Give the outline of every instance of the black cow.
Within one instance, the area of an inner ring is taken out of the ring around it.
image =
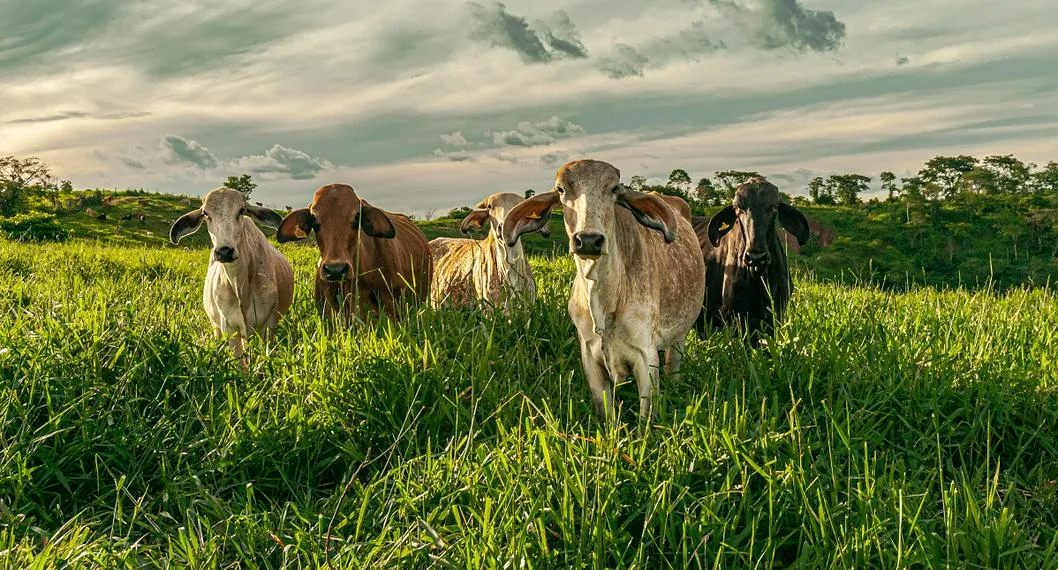
[[[754,177],[737,187],[732,203],[711,218],[693,217],[692,223],[699,240],[706,266],[706,288],[702,311],[695,326],[700,338],[705,336],[706,323],[718,328],[733,323],[745,331],[752,346],[759,346],[761,334],[772,335],[776,319],[781,320],[793,289],[785,250],[777,232],[776,219],[803,245],[809,238],[810,229],[807,220],[797,209],[780,201],[777,187],[760,177]]]

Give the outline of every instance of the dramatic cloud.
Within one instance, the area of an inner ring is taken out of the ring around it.
[[[450,134],[441,134],[440,137],[442,142],[450,146],[461,147],[467,146],[468,142],[461,132],[457,131]]]
[[[721,12],[746,29],[755,45],[764,49],[792,48],[801,51],[810,51],[824,52],[836,50],[845,38],[846,26],[843,22],[839,21],[833,12],[807,9],[794,0],[761,0],[753,7],[730,0],[706,0],[711,4],[719,8]]]
[[[584,135],[585,131],[582,126],[560,119],[556,115],[545,121],[534,123],[523,121],[519,123],[516,129],[506,131],[492,132],[486,131],[485,136],[492,136],[495,145],[523,146],[527,147],[536,146],[544,146],[554,143],[557,139]]]
[[[530,26],[525,19],[508,12],[505,5],[497,2],[487,6],[474,2],[468,2],[473,25],[468,37],[474,40],[515,51],[526,64],[547,63],[557,59],[571,58],[580,59],[588,57],[588,53],[575,26],[564,11],[555,12],[546,20],[537,21],[535,29]]]
[[[628,77],[643,77],[646,64],[651,60],[634,48],[626,44],[618,43],[613,48],[609,55],[600,58],[597,65],[600,72],[613,79],[620,79]]]
[[[446,152],[440,149],[435,149],[432,154],[435,156],[446,159],[453,162],[460,162],[475,161],[476,159],[471,155],[463,151],[451,152]]]
[[[519,161],[518,157],[514,153],[508,152],[501,152],[493,155],[496,159],[501,161],[508,162],[516,165]]]
[[[254,174],[275,175],[285,176],[295,180],[313,179],[322,171],[333,169],[334,165],[325,160],[313,157],[302,151],[275,144],[262,155],[251,155],[238,158],[230,164],[234,170],[247,171]]]
[[[558,11],[546,20],[537,21],[536,26],[544,42],[551,47],[555,58],[561,58],[565,57],[577,59],[587,58],[589,54],[582,41],[580,34],[565,11]]]
[[[551,166],[556,166],[567,162],[570,156],[569,153],[562,151],[551,151],[540,156],[540,161],[546,165]]]
[[[174,161],[189,164],[203,170],[210,170],[216,168],[219,164],[215,155],[207,148],[198,142],[186,139],[177,135],[166,135],[162,140],[161,146],[169,152],[169,158]]]
[[[21,118],[6,121],[7,124],[45,123],[62,121],[85,118],[100,120],[117,120],[147,116],[151,113],[143,112],[123,112],[115,113],[95,114],[83,111],[64,111],[52,115]]]

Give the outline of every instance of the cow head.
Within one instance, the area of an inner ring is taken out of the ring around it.
[[[207,193],[200,208],[184,214],[172,224],[169,235],[172,243],[177,244],[181,238],[198,230],[204,219],[213,245],[213,258],[220,263],[230,263],[239,258],[239,248],[243,241],[243,232],[253,225],[245,216],[254,218],[267,227],[278,228],[283,219],[271,209],[247,204],[243,194],[230,188],[218,188]]]
[[[762,271],[772,262],[769,250],[769,241],[776,232],[776,219],[795,236],[800,244],[805,244],[810,236],[808,222],[798,210],[780,201],[777,187],[761,177],[754,177],[737,187],[732,204],[714,215],[708,226],[708,238],[714,246],[718,245],[721,238],[737,226],[743,235],[744,250],[737,253],[739,263],[754,271]]]
[[[487,221],[490,226],[490,232],[498,239],[502,239],[502,228],[509,212],[520,203],[524,201],[523,196],[512,193],[496,193],[486,198],[477,204],[476,209],[463,220],[460,226],[460,231],[465,234],[469,234],[471,229],[481,229]],[[545,224],[536,230],[546,237],[550,234],[549,226]]]
[[[359,248],[360,233],[376,238],[391,239],[396,235],[396,228],[385,212],[362,201],[350,186],[343,184],[331,184],[317,189],[310,207],[292,211],[282,221],[277,234],[277,240],[281,243],[307,238],[310,232],[316,232],[316,240],[321,256],[317,276],[324,281],[338,282],[348,280],[353,276],[354,256]]]
[[[620,171],[609,163],[595,160],[579,160],[567,163],[557,171],[554,190],[523,201],[510,212],[504,225],[504,238],[510,245],[522,234],[536,230],[545,225],[553,207],[561,202],[563,206],[565,226],[570,238],[569,248],[571,253],[581,258],[594,259],[611,252],[611,243],[616,233],[616,207],[627,208],[639,223],[649,228],[659,230],[667,243],[675,242],[677,229],[677,214],[658,196],[632,190],[620,184]]]

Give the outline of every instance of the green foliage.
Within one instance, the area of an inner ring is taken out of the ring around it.
[[[628,383],[617,388],[626,425],[612,434],[598,432],[573,328],[565,308],[573,266],[569,258],[530,258],[541,294],[537,305],[507,316],[479,310],[412,309],[401,323],[324,333],[311,299],[315,249],[282,244],[296,271],[295,303],[271,342],[253,341],[246,371],[210,333],[200,303],[207,252],[175,249],[106,247],[80,242],[61,247],[0,243],[0,435],[0,552],[5,567],[324,568],[492,567],[595,568],[803,567],[808,568],[1055,568],[1058,550],[1058,299],[1051,290],[892,292],[799,279],[790,318],[767,348],[751,351],[725,331],[688,342],[682,379],[661,378],[661,417],[651,430],[634,430],[637,391]]]
[[[250,200],[252,194],[257,185],[252,179],[251,175],[247,174],[243,174],[239,176],[229,176],[225,182],[224,186],[231,189],[236,190],[243,194],[243,195],[246,200]]]
[[[58,242],[66,241],[70,233],[60,225],[54,214],[34,212],[17,215],[9,218],[0,218],[0,233],[7,239],[16,241],[37,242],[53,241]]]
[[[24,195],[30,188],[35,187],[43,189],[51,188],[54,184],[53,178],[47,165],[36,157],[22,159],[12,156],[0,157],[0,217],[9,217],[14,215],[23,207]]]

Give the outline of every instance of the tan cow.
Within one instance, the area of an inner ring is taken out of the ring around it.
[[[400,301],[418,302],[427,300],[432,272],[432,264],[425,235],[407,216],[386,212],[371,205],[356,195],[352,187],[344,184],[330,184],[317,189],[310,207],[292,211],[284,218],[277,234],[280,243],[307,238],[314,231],[321,256],[315,278],[315,295],[318,308],[324,319],[339,315],[346,321],[353,317],[363,320],[383,312],[396,319],[396,307]]]
[[[660,361],[658,350],[666,350],[666,374],[676,375],[679,371],[686,335],[700,311],[704,287],[704,266],[700,246],[689,221],[657,196],[631,190],[620,183],[620,170],[604,161],[580,160],[567,163],[557,171],[554,190],[522,202],[509,213],[502,229],[505,242],[512,245],[521,235],[545,225],[553,208],[561,202],[576,272],[567,309],[577,329],[583,365],[597,410],[604,420],[614,420],[614,383],[634,373],[639,388],[641,421],[649,421],[652,416],[652,395],[658,390]]]
[[[218,337],[233,335],[229,344],[237,357],[242,356],[251,335],[268,335],[291,305],[293,296],[293,271],[290,263],[267,239],[248,216],[252,217],[268,227],[277,228],[283,219],[270,209],[248,205],[240,192],[227,188],[218,188],[206,194],[200,208],[187,213],[174,222],[170,229],[170,240],[175,244],[183,237],[198,230],[204,219],[213,245],[203,291],[204,308]]]
[[[504,243],[500,233],[507,212],[523,200],[523,196],[513,193],[496,193],[482,200],[460,225],[461,232],[467,234],[472,229],[481,229],[485,223],[489,223],[489,232],[483,240],[460,238],[437,238],[429,242],[434,267],[430,293],[432,306],[437,307],[443,304],[464,305],[481,301],[508,309],[514,299],[519,298],[530,303],[535,302],[536,286],[521,241],[510,248]],[[548,235],[548,225],[539,229],[544,235]]]

